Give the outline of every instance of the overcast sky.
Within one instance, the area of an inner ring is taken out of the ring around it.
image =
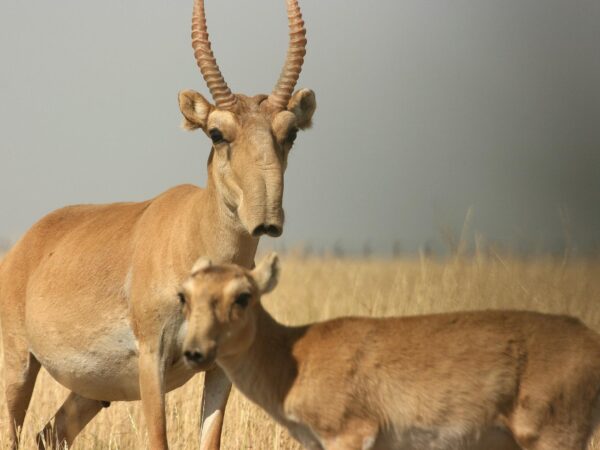
[[[318,247],[339,241],[345,246],[359,248],[368,240],[375,249],[388,248],[397,240],[409,251],[438,238],[443,225],[459,230],[469,207],[473,214],[472,229],[493,240],[514,243],[520,241],[551,247],[565,235],[559,210],[565,211],[572,235],[582,250],[600,242],[600,1],[596,0],[374,0],[300,0],[308,30],[308,55],[298,86],[315,89],[318,105],[314,128],[299,135],[288,166],[284,202],[287,218],[283,239],[287,245],[307,241]],[[208,94],[193,57],[189,36],[192,1],[143,0],[111,1],[63,0],[59,2],[3,0],[0,6],[0,235],[14,240],[45,213],[68,204],[148,199],[179,183],[204,184],[210,143],[202,133],[183,132],[177,101],[178,90],[192,88]],[[268,93],[276,81],[287,47],[285,0],[206,0],[208,24],[218,62],[232,90],[248,94]]]

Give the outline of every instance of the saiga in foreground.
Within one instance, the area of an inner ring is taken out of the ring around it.
[[[233,265],[213,265],[207,260],[198,260],[180,293],[187,322],[185,326],[184,355],[191,366],[216,361],[241,392],[264,409],[308,449],[346,450],[391,449],[463,449],[522,448],[528,450],[583,450],[591,435],[600,387],[600,336],[572,317],[513,311],[481,311],[382,319],[368,318],[343,318],[300,327],[286,327],[276,322],[261,305],[260,296],[276,287],[278,273],[278,258],[271,254],[252,271]]]
[[[287,0],[291,42],[282,74],[272,94],[252,97],[232,94],[222,77],[211,50],[206,27],[203,0],[195,0],[192,28],[192,38],[196,59],[216,104],[212,105],[195,91],[182,91],[178,100],[188,129],[200,128],[214,141],[208,164],[208,183],[205,190],[190,185],[176,187],[151,200],[139,203],[73,206],[57,210],[36,223],[14,247],[0,265],[0,311],[5,362],[5,388],[12,447],[16,444],[41,364],[58,381],[72,391],[56,415],[54,428],[48,425],[39,440],[69,444],[108,401],[141,399],[152,449],[166,449],[165,392],[179,386],[207,365],[191,368],[182,362],[179,330],[181,318],[177,289],[195,260],[201,255],[251,268],[260,235],[280,236],[283,228],[283,175],[297,130],[309,127],[316,104],[313,92],[305,89],[292,94],[301,69],[306,45],[304,25],[296,0]],[[218,448],[224,410],[231,384],[218,368],[207,373],[202,418],[202,448]]]

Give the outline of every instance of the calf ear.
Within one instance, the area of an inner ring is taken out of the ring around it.
[[[251,273],[258,287],[261,294],[264,294],[272,291],[277,286],[280,270],[279,259],[276,253],[271,253],[265,257]]]
[[[294,93],[288,104],[288,110],[296,116],[297,120],[297,124],[300,129],[304,129],[309,128],[312,124],[312,117],[316,109],[316,98],[314,92],[309,89],[302,89]]]
[[[191,90],[187,90],[179,92],[179,103],[180,109],[184,117],[184,120],[182,125],[184,129],[189,130],[200,128],[206,131],[208,116],[214,106],[205,99],[202,95],[195,91]]]

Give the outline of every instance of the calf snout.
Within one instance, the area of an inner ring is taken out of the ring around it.
[[[214,362],[216,354],[216,346],[213,344],[207,346],[201,347],[197,346],[193,347],[185,348],[183,354],[186,363],[192,368],[200,370],[212,365]]]
[[[204,361],[205,359],[204,353],[203,353],[198,350],[189,350],[184,352],[184,355],[186,359],[190,362],[195,363],[200,363]]]

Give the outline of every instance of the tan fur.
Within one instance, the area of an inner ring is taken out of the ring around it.
[[[344,318],[298,327],[286,327],[276,322],[261,306],[260,295],[275,286],[278,272],[277,257],[269,256],[253,271],[232,265],[212,266],[195,273],[184,283],[186,326],[183,351],[194,349],[204,355],[204,365],[215,359],[238,389],[282,424],[308,449],[477,449],[583,450],[593,428],[593,415],[600,389],[600,337],[573,317],[514,311],[481,311],[380,319],[370,318]],[[238,305],[242,293],[250,294],[251,299],[246,307]]]
[[[209,134],[213,128],[220,128],[226,140],[213,145],[208,166],[208,187],[203,189],[188,185],[176,187],[147,202],[72,206],[52,212],[33,226],[6,256],[0,267],[0,312],[4,348],[6,396],[14,446],[25,415],[40,364],[73,393],[58,413],[55,433],[49,437],[47,428],[42,436],[70,444],[80,430],[100,409],[102,401],[141,399],[153,450],[167,448],[164,403],[165,392],[184,383],[204,366],[191,369],[182,362],[180,329],[181,319],[177,289],[194,261],[203,254],[218,263],[231,262],[252,268],[259,235],[266,233],[279,236],[283,227],[283,176],[292,143],[287,138],[290,131],[310,120],[315,108],[313,91],[301,90],[294,95],[296,103],[306,96],[312,99],[308,109],[277,111],[264,102],[265,96],[247,97],[239,94],[235,111],[220,111],[197,93],[187,91],[180,94],[180,105],[188,128],[199,127]],[[203,420],[211,416],[209,429],[203,429],[203,448],[218,448],[224,408],[230,385],[219,370],[207,373]]]

